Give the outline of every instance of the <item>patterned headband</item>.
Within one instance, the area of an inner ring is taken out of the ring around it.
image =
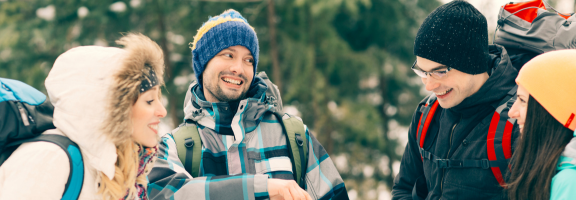
[[[151,66],[147,64],[145,64],[146,68],[149,69],[149,73],[148,74],[144,73],[144,78],[141,83],[140,93],[143,93],[148,90],[152,88],[157,85],[158,85],[158,81],[156,75],[156,74]]]

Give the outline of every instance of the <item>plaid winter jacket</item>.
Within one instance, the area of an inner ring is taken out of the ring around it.
[[[272,114],[275,110],[274,106],[264,103],[265,93],[267,87],[259,77],[255,77],[255,81],[248,93],[249,98],[237,102],[219,103],[212,103],[205,101],[202,91],[195,85],[190,87],[187,95],[185,109],[185,119],[198,125],[198,129],[202,142],[202,154],[199,177],[195,177],[189,174],[184,168],[179,158],[174,138],[170,133],[163,136],[160,143],[158,158],[154,167],[148,177],[150,181],[148,188],[150,199],[251,199],[268,199],[267,180],[273,178],[293,180],[292,164],[288,156],[287,142],[278,119]],[[344,183],[328,154],[312,134],[308,134],[308,165],[306,169],[306,190],[313,199],[348,199]]]

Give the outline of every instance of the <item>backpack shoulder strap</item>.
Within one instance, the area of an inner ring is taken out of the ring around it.
[[[39,141],[50,142],[57,145],[62,148],[67,155],[69,159],[70,167],[70,174],[67,181],[62,199],[67,200],[78,199],[83,186],[84,174],[84,167],[82,155],[79,146],[67,137],[61,135],[47,134],[43,134],[39,136],[34,138],[24,140],[20,140],[9,144],[7,147],[17,146],[24,143],[31,142],[35,142]]]
[[[424,139],[429,125],[438,105],[436,99],[432,95],[428,100],[425,106],[421,107],[422,114],[419,121],[417,132],[417,139],[422,159],[428,159],[436,163],[439,168],[474,168],[491,169],[495,177],[501,186],[505,187],[504,175],[507,174],[509,160],[512,155],[511,148],[513,126],[517,120],[508,118],[508,112],[516,94],[516,86],[507,95],[498,105],[495,105],[496,109],[492,117],[487,136],[487,145],[488,159],[470,160],[443,159],[435,156],[429,152],[423,149]]]
[[[202,142],[199,133],[197,124],[192,123],[186,123],[183,125],[172,134],[176,144],[179,158],[187,172],[194,177],[199,176],[202,148]]]
[[[427,159],[431,159],[431,155],[430,153],[425,151],[424,148],[424,143],[428,128],[437,109],[439,104],[436,100],[436,97],[433,93],[428,99],[425,104],[421,109],[422,115],[421,115],[418,123],[417,134],[417,139],[418,147],[419,147],[422,158],[422,159],[427,158]]]
[[[264,71],[260,71],[262,72],[258,72],[256,76],[260,77],[268,87],[266,91],[266,100],[265,98],[266,103],[270,104],[275,106],[277,111],[281,111],[283,110],[283,106],[281,97],[280,92],[278,88],[275,84],[271,82],[267,75]]]
[[[274,111],[274,114],[277,118],[284,130],[288,144],[288,148],[289,154],[292,164],[294,179],[303,190],[306,186],[305,182],[305,178],[307,166],[308,156],[308,147],[309,145],[307,132],[302,121],[294,116],[286,114],[285,115]],[[288,116],[288,118],[284,118],[284,116]]]
[[[502,187],[505,185],[504,176],[509,169],[508,166],[512,153],[511,149],[513,125],[517,123],[515,119],[509,118],[508,113],[512,103],[514,102],[516,93],[517,86],[515,86],[499,104],[494,113],[490,124],[487,136],[487,146],[488,160],[491,162],[490,167],[495,177]]]

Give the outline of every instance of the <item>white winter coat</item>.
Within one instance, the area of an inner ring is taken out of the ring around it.
[[[112,47],[84,46],[71,49],[58,57],[45,82],[48,95],[55,108],[54,115],[54,124],[56,129],[46,131],[42,134],[57,134],[66,136],[79,145],[84,161],[84,180],[79,199],[103,199],[98,193],[99,172],[103,172],[108,177],[113,177],[115,173],[115,163],[117,159],[116,147],[109,134],[104,132],[102,127],[117,126],[116,122],[110,124],[108,119],[112,113],[111,109],[124,109],[123,113],[130,113],[130,108],[114,108],[110,106],[118,84],[118,78],[118,73],[124,73],[125,69],[136,66],[144,69],[144,63],[151,65],[155,68],[158,77],[162,77],[163,69],[162,51],[158,48],[147,49],[145,45],[135,44],[138,48],[131,48],[127,45],[124,49]],[[70,173],[69,161],[67,155],[61,148],[54,144],[46,142],[33,142],[21,145],[0,168],[0,200],[49,199],[61,199]],[[130,118],[126,117],[125,121],[117,123],[126,123]],[[140,86],[138,82],[131,84]]]

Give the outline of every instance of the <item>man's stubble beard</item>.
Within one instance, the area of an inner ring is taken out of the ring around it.
[[[205,92],[209,92],[215,98],[220,102],[228,102],[243,99],[246,97],[247,91],[243,91],[236,97],[230,97],[229,95],[225,94],[221,87],[219,87],[218,82],[214,85],[211,84],[206,81],[202,80]],[[244,79],[245,84],[247,84]],[[218,79],[220,79],[219,76]],[[239,88],[242,89],[244,88]]]

